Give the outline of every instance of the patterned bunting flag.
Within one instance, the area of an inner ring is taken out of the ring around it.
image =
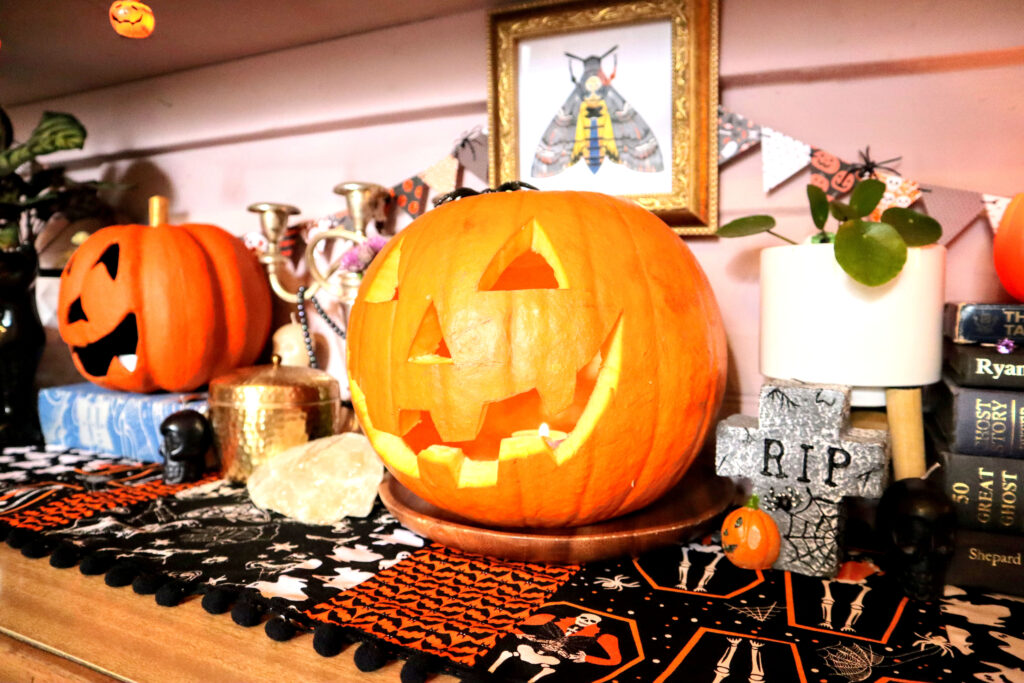
[[[824,191],[830,199],[835,199],[849,192],[853,187],[857,178],[850,170],[852,165],[832,154],[820,148],[814,147],[810,158],[811,170],[809,183],[817,186]]]
[[[457,140],[452,153],[462,167],[470,172],[486,184],[488,177],[488,154],[489,144],[488,133],[480,127],[476,127]]]
[[[721,165],[759,143],[761,139],[761,127],[739,114],[719,108],[718,148],[719,152],[718,160]]]
[[[982,199],[989,222],[993,233],[997,231],[1003,215],[1012,198],[982,193]]]
[[[923,204],[927,214],[935,219],[941,224],[943,232],[938,244],[947,244],[954,239],[982,213],[982,202],[981,193],[933,185],[925,185],[924,189],[926,193],[923,199]]]
[[[806,167],[810,161],[811,149],[809,145],[788,136],[768,127],[761,127],[763,189],[767,193],[799,171]]]
[[[918,182],[906,179],[893,173],[877,170],[874,174],[877,179],[885,183],[886,188],[882,198],[872,213],[868,215],[869,220],[878,222],[886,209],[894,207],[908,208],[923,196]]]
[[[411,217],[415,218],[423,214],[427,208],[427,199],[428,186],[419,175],[407,179],[392,188],[396,205],[408,213]]]
[[[459,167],[459,162],[453,155],[449,155],[420,174],[423,181],[432,190],[435,195],[441,195],[449,193],[455,189]]]

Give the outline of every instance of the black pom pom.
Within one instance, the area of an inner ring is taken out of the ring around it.
[[[132,587],[135,593],[142,595],[146,595],[155,594],[159,589],[168,579],[162,575],[144,572],[136,577],[132,582]]]
[[[131,584],[139,573],[139,569],[134,563],[128,562],[117,562],[108,571],[105,576],[105,584],[112,587],[122,587]]]
[[[73,567],[78,563],[81,551],[78,547],[71,543],[64,541],[57,545],[51,554],[50,559],[50,565],[56,568],[63,569]]]
[[[12,527],[5,523],[0,523],[0,542],[4,542],[9,534]]]
[[[273,640],[280,642],[287,641],[294,637],[297,631],[295,623],[282,616],[276,616],[267,621],[265,628],[266,635]]]
[[[232,605],[238,597],[237,591],[231,589],[214,587],[207,592],[203,597],[201,603],[203,608],[210,614],[222,614],[231,609]]]
[[[400,674],[400,679],[401,683],[424,683],[427,679],[434,671],[433,663],[431,659],[418,653],[411,656],[402,667]]]
[[[168,607],[173,607],[179,605],[189,592],[188,586],[182,581],[171,579],[158,588],[155,594],[156,603],[161,606]]]
[[[322,656],[327,657],[332,657],[338,655],[347,644],[351,642],[349,637],[340,626],[334,624],[324,623],[319,625],[315,628],[313,640],[313,647],[316,652]]]
[[[31,559],[38,559],[49,555],[55,544],[53,540],[42,536],[22,546],[21,551],[22,555]]]
[[[37,532],[18,527],[13,527],[7,536],[6,541],[10,547],[17,549],[21,548],[41,536]]]
[[[236,603],[231,610],[231,618],[237,624],[244,627],[249,627],[254,626],[261,622],[264,612],[264,608],[252,600],[244,599]]]
[[[375,642],[371,641],[367,641],[362,643],[356,651],[353,657],[353,660],[359,670],[363,672],[370,672],[378,670],[389,662],[392,658],[390,652],[382,646]]]
[[[80,572],[85,575],[97,575],[105,573],[111,566],[114,561],[113,555],[106,553],[91,553],[82,558],[79,568]]]

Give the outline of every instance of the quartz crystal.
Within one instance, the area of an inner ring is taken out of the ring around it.
[[[360,434],[347,432],[342,434],[317,439],[281,452],[257,468],[248,478],[247,486],[252,502],[261,508],[270,509],[302,522],[312,524],[332,524],[347,516],[364,517],[370,513],[383,475],[383,465],[366,437]]]

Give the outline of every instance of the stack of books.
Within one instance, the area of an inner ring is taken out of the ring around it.
[[[944,486],[958,513],[957,548],[946,581],[955,585],[976,586],[1005,592],[1024,593],[1024,304],[951,303],[946,305],[944,331],[946,338],[944,356],[946,367],[935,416],[939,437],[936,441],[936,454],[942,465]]]

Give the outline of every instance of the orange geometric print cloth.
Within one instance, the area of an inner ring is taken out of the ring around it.
[[[356,628],[394,644],[439,656],[470,667],[493,647],[497,641],[548,599],[551,594],[574,575],[580,567],[571,565],[543,565],[482,558],[433,543],[351,589],[305,612],[314,620]]]

